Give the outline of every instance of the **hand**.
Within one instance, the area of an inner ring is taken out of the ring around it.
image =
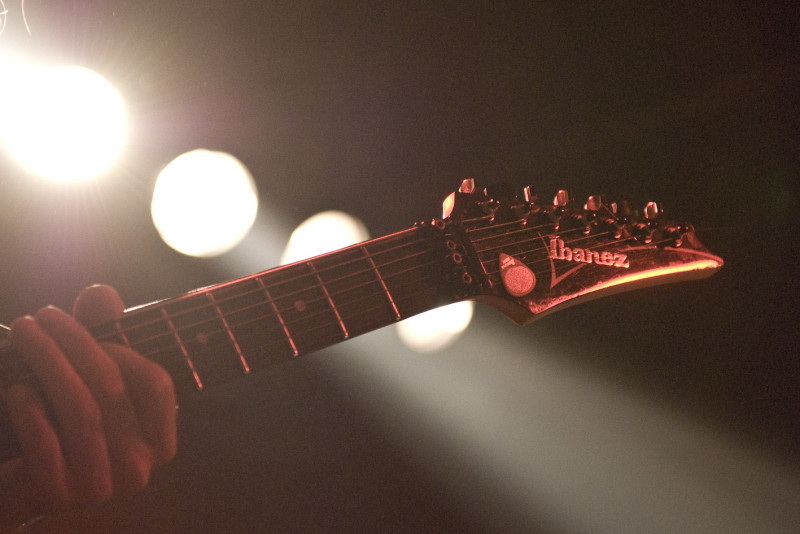
[[[11,326],[10,339],[37,378],[36,384],[14,384],[4,393],[23,457],[0,465],[1,506],[0,523],[26,519],[22,514],[39,514],[69,507],[97,504],[119,495],[130,495],[145,487],[154,468],[172,459],[176,452],[177,440],[174,390],[170,378],[161,367],[123,345],[96,342],[83,326],[117,319],[122,315],[123,305],[117,293],[108,286],[93,286],[83,291],[74,304],[73,317],[55,308],[43,308],[32,317],[18,318]]]

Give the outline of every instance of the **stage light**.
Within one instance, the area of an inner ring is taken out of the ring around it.
[[[208,257],[220,255],[237,245],[246,235],[254,222],[258,206],[257,190],[250,172],[238,159],[228,153],[198,149],[180,155],[165,167],[158,176],[151,203],[151,213],[154,224],[163,240],[172,248],[186,255],[201,257]]]
[[[369,239],[369,235],[365,226],[356,218],[346,213],[339,211],[327,211],[316,214],[303,222],[292,233],[281,259],[281,264],[290,263],[339,249]]]
[[[98,74],[86,68],[75,66],[38,69],[17,65],[12,71],[4,71],[4,105],[0,136],[10,156],[34,173],[54,181],[82,180],[96,176],[108,168],[119,153],[125,137],[125,112],[121,97],[108,81]]]
[[[474,303],[470,301],[464,301],[439,308],[411,317],[397,324],[397,335],[405,346],[418,353],[428,353],[438,351],[452,344],[468,326],[472,318],[474,307]]]
[[[668,403],[646,396],[622,378],[600,372],[554,338],[508,331],[515,328],[505,321],[482,322],[480,328],[467,329],[459,343],[435,356],[399,356],[399,341],[385,330],[375,331],[335,348],[336,356],[326,360],[325,378],[339,384],[369,417],[381,422],[396,447],[409,453],[414,463],[438,484],[453,502],[480,507],[481,525],[508,525],[509,517],[519,521],[511,531],[582,532],[651,532],[655,524],[660,532],[796,532],[800,519],[800,475],[794,465],[757,449],[752,442],[737,440],[736,434],[692,419]]]

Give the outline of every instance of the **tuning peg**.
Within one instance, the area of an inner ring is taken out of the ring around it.
[[[657,219],[660,215],[661,211],[657,204],[651,201],[647,203],[644,209],[644,214],[645,218],[649,220],[653,220]]]
[[[534,190],[533,186],[529,185],[524,187],[523,192],[523,197],[524,201],[530,204],[537,200],[537,195]]]
[[[569,203],[570,198],[568,192],[565,190],[559,190],[554,198],[553,202],[554,206],[559,207],[566,207]]]
[[[465,178],[462,182],[459,188],[459,193],[465,193],[469,194],[475,192],[476,187],[474,178]]]
[[[586,204],[586,210],[595,212],[600,210],[604,206],[603,197],[598,195],[594,195],[588,197]]]

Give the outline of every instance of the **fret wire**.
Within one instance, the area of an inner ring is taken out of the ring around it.
[[[398,310],[393,298],[387,287],[385,282],[378,269],[372,257],[368,251],[365,245],[361,245],[361,249],[366,256],[379,281],[382,288],[388,299],[393,312],[395,316],[395,320],[398,321],[401,319],[401,315]]]
[[[250,373],[250,367],[239,345],[232,332],[227,320],[216,302],[212,293],[208,290],[205,294],[213,306],[224,327],[224,329],[229,339],[233,345],[237,354],[244,373]]]
[[[295,343],[290,333],[281,313],[279,311],[271,295],[263,281],[262,277],[258,276],[256,280],[259,285],[266,296],[275,315],[278,319],[292,351],[294,357],[298,357],[299,352]]]
[[[166,309],[162,307],[160,311],[164,320],[169,327],[177,344],[181,350],[183,356],[192,374],[199,391],[203,389],[203,384],[198,374],[185,346],[182,341],[175,326],[167,314]]]
[[[233,323],[232,328],[240,328],[260,321],[271,316],[268,314],[262,314],[238,323]],[[298,325],[313,319],[319,316],[319,314],[311,314],[293,323],[287,323],[287,327],[294,325]],[[407,287],[415,287],[419,286],[418,280],[417,280],[398,287],[402,288]],[[140,342],[149,342],[168,334],[161,334],[144,340],[140,340]],[[363,298],[346,303],[346,305],[353,304],[361,301]],[[195,327],[202,323],[197,323],[189,327]],[[411,291],[410,295],[420,294],[419,292],[415,293]],[[217,333],[219,331],[210,331],[209,334]],[[415,269],[410,269],[403,272],[410,272]],[[156,351],[148,354],[153,354],[159,352],[157,349]],[[419,268],[426,267],[424,265],[416,267]]]
[[[335,315],[339,325],[342,330],[344,339],[348,339],[349,335],[348,331],[336,306],[333,301],[329,292],[322,279],[311,261],[310,260],[305,263],[311,270],[316,277],[324,293],[331,308]]]

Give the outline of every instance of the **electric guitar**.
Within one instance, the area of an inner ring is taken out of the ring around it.
[[[591,196],[582,207],[574,204],[565,191],[559,191],[552,202],[541,202],[529,186],[519,193],[504,185],[479,190],[470,178],[445,199],[443,217],[385,236],[295,263],[127,310],[120,320],[90,329],[98,339],[128,345],[163,366],[173,378],[178,396],[224,382],[273,363],[292,359],[440,306],[464,300],[476,300],[493,306],[521,325],[554,311],[597,297],[641,287],[710,276],[723,265],[723,260],[702,247],[691,225],[665,221],[655,202],[646,205],[641,215],[626,204],[609,203],[603,196]],[[0,350],[0,388],[29,375],[22,361],[8,346]],[[0,461],[19,454],[2,406],[0,410]]]

